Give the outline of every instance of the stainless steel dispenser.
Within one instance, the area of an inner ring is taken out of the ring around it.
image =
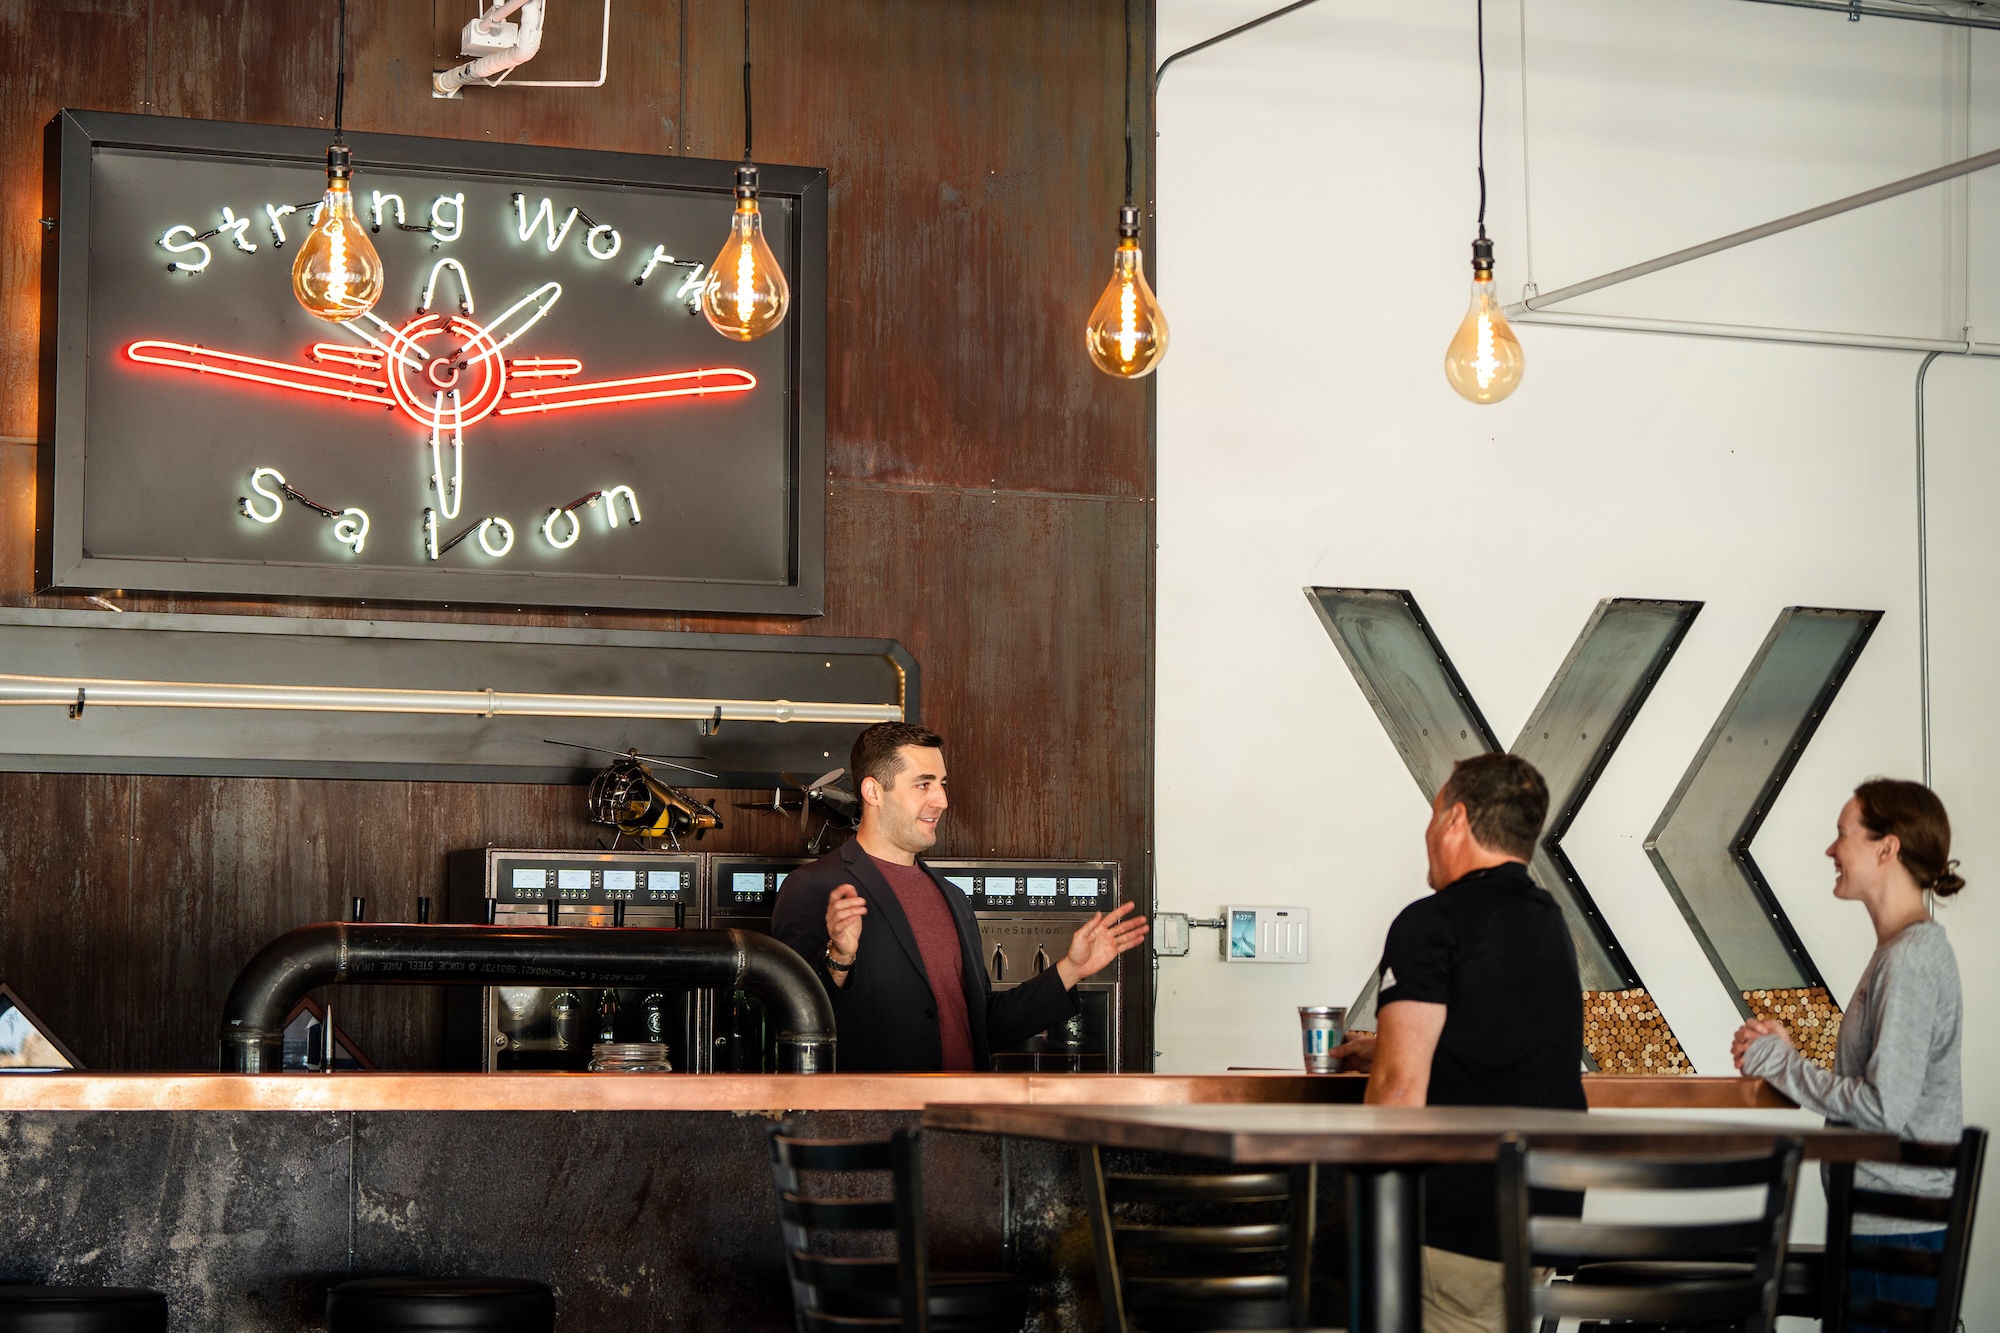
[[[1094,912],[1109,911],[1119,903],[1119,865],[1115,862],[1002,861],[938,860],[926,864],[965,893],[979,922],[981,959],[996,991],[1010,988],[1051,967],[1063,956],[1076,929]],[[993,1070],[1005,1072],[1119,1072],[1122,1064],[1120,1037],[1123,958],[1077,987],[1083,1009],[1067,1023],[993,1055]]]
[[[450,988],[447,997],[447,1049],[451,1066],[494,1072],[585,1069],[598,1042],[658,1042],[666,1045],[675,1071],[696,1072],[706,1067],[701,990],[685,989],[499,986]],[[464,924],[701,928],[702,857],[691,854],[565,851],[487,848],[453,853],[449,859],[448,920]]]

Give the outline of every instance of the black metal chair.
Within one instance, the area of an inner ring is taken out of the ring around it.
[[[773,1173],[799,1333],[870,1328],[899,1329],[906,1333],[1013,1333],[1027,1321],[1028,1287],[1022,1278],[999,1272],[931,1271],[927,1261],[919,1130],[897,1130],[888,1140],[811,1140],[789,1137],[775,1126],[770,1133]],[[891,1197],[830,1197],[807,1192],[801,1172],[887,1172],[891,1183]],[[876,1249],[884,1249],[885,1234],[893,1236],[893,1256],[828,1252],[866,1246],[866,1233],[874,1233]]]
[[[1561,1319],[1579,1319],[1586,1330],[1604,1325],[1683,1328],[1696,1326],[1748,1333],[1768,1333],[1774,1324],[1802,1146],[1798,1139],[1781,1139],[1771,1152],[1741,1156],[1659,1159],[1535,1150],[1512,1134],[1500,1143],[1497,1189],[1508,1332],[1550,1330]],[[1591,1190],[1693,1191],[1763,1187],[1765,1204],[1757,1217],[1744,1221],[1608,1223],[1533,1213],[1531,1190],[1581,1192]],[[1533,1269],[1576,1270],[1577,1280],[1538,1284]],[[1599,1280],[1582,1280],[1586,1264]],[[1722,1266],[1688,1261],[1731,1260]]]
[[[1156,1175],[1107,1173],[1098,1147],[1079,1148],[1079,1162],[1095,1248],[1101,1304],[1107,1333],[1190,1333],[1194,1330],[1308,1327],[1316,1178],[1312,1165],[1272,1171]]]
[[[0,1333],[167,1333],[168,1309],[164,1295],[156,1291],[134,1288],[68,1287],[33,1285],[0,1285]]]

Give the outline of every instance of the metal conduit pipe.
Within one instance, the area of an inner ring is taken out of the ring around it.
[[[330,984],[426,984],[633,987],[651,986],[739,988],[763,1000],[778,1032],[780,1071],[805,1074],[833,1072],[836,1041],[832,1004],[816,974],[792,949],[767,936],[742,930],[700,931],[642,928],[512,927],[324,922],[295,929],[269,942],[241,971],[225,1003],[219,1034],[219,1068],[226,1073],[276,1073],[282,1069],[283,1025],[293,1006],[311,990]]]

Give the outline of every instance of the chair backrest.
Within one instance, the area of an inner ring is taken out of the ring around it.
[[[1774,1323],[1802,1144],[1797,1138],[1780,1139],[1769,1153],[1668,1159],[1538,1150],[1511,1134],[1501,1142],[1497,1173],[1498,1207],[1509,1333],[1528,1333],[1542,1318],[1725,1323],[1747,1333],[1767,1333]],[[1660,1192],[1735,1189],[1762,1186],[1765,1200],[1757,1217],[1739,1221],[1613,1223],[1535,1212],[1533,1191],[1639,1190]],[[1664,1269],[1658,1282],[1611,1285],[1534,1282],[1532,1269],[1605,1261],[1711,1261],[1730,1258],[1748,1266],[1741,1273],[1677,1276]]]
[[[812,1140],[790,1137],[774,1126],[768,1136],[798,1333],[860,1328],[899,1328],[905,1333],[928,1333],[926,1252],[919,1130],[898,1129],[887,1140]],[[890,1196],[831,1197],[807,1190],[803,1172],[887,1173]],[[837,1233],[893,1234],[895,1257],[853,1257],[826,1253],[828,1237]]]
[[[1095,1248],[1099,1287],[1106,1333],[1132,1333],[1133,1329],[1305,1328],[1308,1322],[1316,1173],[1311,1165],[1279,1170],[1150,1175],[1107,1173],[1098,1147],[1079,1148],[1079,1162]]]
[[[1833,1164],[1827,1171],[1828,1233],[1822,1285],[1825,1333],[1846,1333],[1855,1325],[1884,1327],[1920,1333],[1952,1333],[1958,1322],[1987,1138],[1984,1129],[1967,1128],[1957,1144],[1905,1143],[1899,1161],[1903,1165],[1938,1167],[1954,1170],[1953,1189],[1948,1197],[1927,1197],[1854,1188],[1855,1163]],[[1857,1213],[1934,1223],[1945,1231],[1941,1251],[1857,1243],[1853,1232]],[[1850,1278],[1855,1272],[1934,1279],[1936,1286],[1932,1303],[1852,1297]]]

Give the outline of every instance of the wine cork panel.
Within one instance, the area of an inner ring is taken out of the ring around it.
[[[1804,987],[1745,991],[1744,997],[1754,1017],[1781,1022],[1790,1033],[1793,1044],[1806,1058],[1828,1070],[1833,1068],[1842,1011],[1824,987]]]
[[[1651,996],[1643,987],[1617,991],[1585,991],[1584,996],[1584,1044],[1603,1074],[1691,1074],[1694,1068]]]

